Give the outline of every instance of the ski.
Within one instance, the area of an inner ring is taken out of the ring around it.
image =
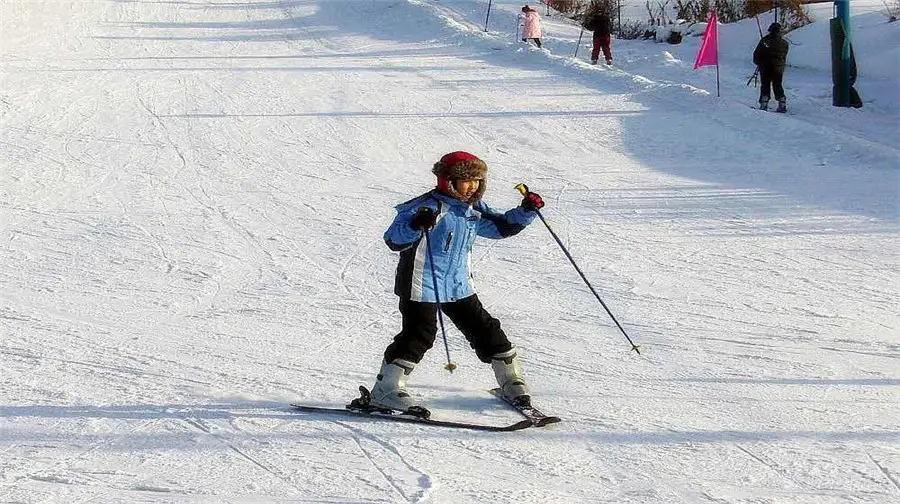
[[[494,432],[507,432],[516,431],[532,427],[536,425],[533,421],[528,419],[509,425],[501,426],[442,420],[410,415],[390,410],[378,409],[367,410],[355,409],[346,409],[309,406],[298,404],[291,404],[291,407],[299,411],[309,413],[319,413],[398,421],[398,422],[415,423],[430,426],[455,428]]]
[[[776,109],[768,109],[764,110],[759,108],[759,106],[749,105],[748,105],[751,109],[756,110],[762,112],[768,112],[781,114],[788,115],[794,115],[786,110],[780,112]]]
[[[297,410],[309,413],[326,413],[359,416],[441,427],[446,427],[495,432],[506,432],[520,430],[537,425],[530,418],[510,425],[502,426],[432,419],[430,411],[420,406],[414,406],[404,412],[371,404],[371,393],[365,386],[359,386],[360,397],[351,401],[344,409],[308,406],[297,404],[290,405]]]
[[[533,406],[524,406],[516,404],[504,396],[500,388],[490,389],[490,393],[502,400],[517,411],[536,427],[542,427],[551,424],[561,422],[561,417],[551,416],[545,414]]]

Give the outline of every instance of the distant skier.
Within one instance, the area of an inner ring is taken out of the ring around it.
[[[520,405],[530,405],[530,396],[522,375],[522,369],[515,349],[501,328],[500,322],[486,311],[475,292],[470,265],[470,258],[476,236],[498,239],[515,235],[531,223],[544,204],[539,194],[527,192],[520,206],[503,213],[494,212],[481,199],[486,189],[487,164],[473,154],[460,151],[444,155],[431,169],[437,177],[437,188],[396,206],[397,215],[383,237],[390,249],[400,253],[395,280],[395,293],[400,297],[399,306],[402,317],[402,328],[385,350],[382,365],[371,393],[371,401],[374,405],[405,411],[417,405],[405,388],[409,375],[434,343],[437,330],[437,304],[463,334],[482,362],[491,364],[498,383],[507,398]]]
[[[539,49],[542,47],[542,43],[541,39],[542,35],[542,28],[540,16],[536,10],[526,5],[522,7],[522,14],[519,14],[518,18],[523,25],[522,36],[522,41],[526,42],[531,39]]]
[[[593,3],[590,10],[585,14],[584,20],[582,26],[586,29],[593,32],[592,43],[591,63],[597,65],[600,52],[603,52],[607,65],[612,65],[611,44],[611,40],[612,26],[611,19],[607,11],[599,4]]]
[[[778,103],[777,112],[786,112],[786,99],[782,83],[784,73],[786,66],[786,60],[789,48],[787,41],[782,38],[782,26],[777,22],[771,24],[768,29],[768,34],[761,38],[753,53],[753,61],[759,68],[761,85],[759,102],[761,110],[767,110],[772,90]]]

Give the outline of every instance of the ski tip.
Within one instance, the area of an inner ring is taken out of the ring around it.
[[[518,422],[507,427],[502,429],[504,431],[516,431],[538,426],[535,423],[527,419]]]
[[[534,427],[542,427],[556,423],[560,423],[563,420],[559,417],[551,416],[553,417],[546,417],[534,422]]]

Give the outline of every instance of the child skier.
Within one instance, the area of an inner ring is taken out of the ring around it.
[[[542,48],[542,43],[541,39],[542,35],[542,26],[540,16],[536,10],[525,4],[522,9],[522,14],[519,14],[518,18],[523,26],[522,33],[522,41],[525,42],[532,40],[538,48]]]
[[[438,306],[463,334],[482,362],[491,364],[498,383],[507,398],[521,405],[530,406],[530,395],[523,379],[521,366],[514,346],[509,342],[498,321],[487,312],[476,295],[469,266],[471,254],[476,236],[498,239],[515,235],[531,223],[544,204],[539,194],[527,192],[520,206],[501,214],[492,210],[481,199],[486,189],[487,164],[473,154],[459,151],[444,155],[431,169],[437,177],[437,188],[397,206],[397,215],[383,237],[390,250],[400,252],[395,281],[395,293],[400,297],[399,308],[402,315],[402,328],[384,352],[384,359],[371,394],[371,404],[402,411],[415,407],[421,409],[405,389],[409,375],[434,343],[437,330],[436,318]]]
[[[610,17],[606,7],[602,4],[592,3],[589,11],[585,14],[583,26],[586,29],[593,32],[591,59],[591,64],[597,65],[599,56],[602,49],[607,66],[612,64],[611,43],[612,25]]]

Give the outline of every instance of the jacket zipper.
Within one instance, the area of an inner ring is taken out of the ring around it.
[[[450,232],[449,232],[446,240],[444,248],[444,252],[450,251],[449,250],[453,235],[452,231]]]

